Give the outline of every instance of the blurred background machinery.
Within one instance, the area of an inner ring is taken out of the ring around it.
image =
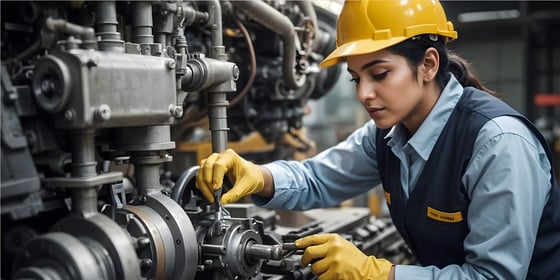
[[[322,232],[339,232],[365,251],[403,263],[414,261],[388,219],[373,217],[367,207],[283,213],[239,203],[225,208],[207,203],[196,190],[193,179],[198,169],[197,162],[211,153],[231,147],[255,162],[264,162],[276,159],[302,159],[314,153],[315,145],[305,132],[303,121],[310,100],[318,100],[328,93],[340,77],[341,67],[321,69],[317,65],[334,46],[336,14],[309,1],[74,1],[70,2],[30,1],[2,1],[1,138],[1,278],[9,279],[313,279],[309,268],[301,267],[298,255],[286,250],[283,245],[305,235]]]

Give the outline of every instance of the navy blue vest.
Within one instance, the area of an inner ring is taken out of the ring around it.
[[[400,161],[390,150],[384,137],[390,129],[378,129],[376,146],[379,169],[391,216],[399,232],[423,266],[434,265],[441,268],[451,264],[462,265],[465,261],[465,253],[462,242],[470,230],[467,225],[467,212],[470,201],[461,182],[461,178],[471,157],[474,142],[481,127],[489,120],[497,116],[508,115],[518,117],[529,127],[538,138],[545,149],[551,163],[553,162],[547,143],[531,122],[500,100],[486,93],[473,88],[467,87],[464,92],[434,147],[406,204],[403,202],[400,178]],[[541,218],[536,242],[528,274],[526,279],[558,279],[560,275],[560,191],[552,171],[552,191]]]

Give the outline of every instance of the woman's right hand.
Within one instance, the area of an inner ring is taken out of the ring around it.
[[[258,166],[244,159],[231,149],[228,149],[221,153],[215,153],[211,155],[206,159],[201,161],[199,170],[196,177],[196,186],[205,198],[212,203],[214,202],[213,192],[218,190],[222,187],[224,176],[228,176],[228,179],[232,182],[233,186],[228,192],[223,194],[220,200],[222,205],[234,202],[245,196],[258,193],[263,190],[265,184],[262,171]]]

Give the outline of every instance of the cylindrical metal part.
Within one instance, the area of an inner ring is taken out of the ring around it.
[[[95,2],[96,19],[95,17],[96,30],[96,34],[99,38],[98,42],[99,50],[104,51],[112,51],[122,53],[124,53],[124,42],[121,38],[121,34],[117,30],[118,23],[117,18],[116,6],[114,1],[101,1],[96,3]]]
[[[136,187],[138,190],[139,194],[146,195],[154,194],[161,192],[162,188],[160,181],[160,162],[152,164],[134,163],[135,171],[135,176],[137,184]],[[137,158],[133,158],[132,161],[141,160]]]
[[[210,17],[212,28],[212,47],[223,47],[222,22],[222,7],[219,0],[210,0],[210,6],[208,10],[211,11]],[[211,53],[210,56],[217,59],[221,59],[220,54],[215,54]]]
[[[71,169],[71,173],[72,177],[82,178],[93,177],[97,176],[96,166],[95,151],[94,130],[88,129],[86,130],[81,130],[71,131],[72,158]],[[92,187],[72,189],[72,212],[86,216],[97,212],[97,190]]]
[[[70,132],[71,134],[72,152],[72,156],[71,173],[73,177],[91,177],[97,175],[96,169],[95,148],[94,135],[94,131],[90,129],[86,130],[78,130]]]
[[[13,279],[33,279],[48,280],[79,279],[88,280],[103,279],[112,280],[116,279],[114,275],[105,273],[109,270],[114,270],[114,267],[104,267],[105,262],[98,260],[92,252],[93,248],[87,246],[76,237],[66,233],[58,232],[51,232],[35,238],[25,244],[25,248],[16,258],[14,267],[15,274]]]
[[[277,260],[281,260],[283,256],[283,250],[281,245],[266,245],[253,243],[249,243],[245,248],[245,253],[247,257],[255,259]]]
[[[232,92],[236,90],[236,86],[234,82],[239,78],[239,69],[236,64],[230,62],[208,58],[196,58],[188,61],[185,74],[181,79],[181,89],[185,91],[203,91],[207,89],[209,93],[216,92]]]
[[[149,2],[133,2],[134,11],[132,24],[133,26],[133,40],[141,45],[141,53],[145,55],[151,55],[150,45],[154,43],[152,29],[153,25],[152,10],[152,4]]]
[[[70,35],[80,36],[84,40],[94,40],[94,30],[90,27],[86,27],[74,24],[62,19],[54,19],[50,17],[46,19],[46,24],[48,28],[54,31],[61,31]]]
[[[203,255],[207,255],[220,256],[225,255],[226,251],[226,247],[222,245],[206,244],[201,244],[201,251]]]
[[[88,216],[97,213],[97,199],[98,197],[96,188],[88,187],[86,188],[80,188],[72,189],[71,198],[72,196],[72,212],[77,213],[83,216]]]
[[[209,110],[210,128],[212,139],[212,149],[214,153],[219,153],[224,151],[227,147],[227,133],[228,129],[227,124],[227,105],[229,104],[226,98],[228,94],[224,93],[218,93],[214,92],[209,94],[209,104],[208,102]]]
[[[173,21],[174,13],[165,9],[168,3],[162,4],[156,2],[157,7],[156,7],[159,12],[154,19],[154,26],[153,30],[155,42],[162,44],[163,47],[166,47],[168,44],[168,36],[172,35],[173,29]]]

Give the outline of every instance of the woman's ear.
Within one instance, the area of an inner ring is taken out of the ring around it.
[[[422,66],[422,70],[423,72],[421,74],[424,81],[424,82],[428,82],[434,80],[439,69],[439,54],[438,52],[435,48],[431,47],[426,50]]]

